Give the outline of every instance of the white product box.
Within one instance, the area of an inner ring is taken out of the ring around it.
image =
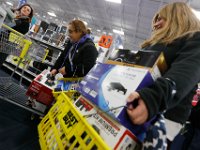
[[[139,141],[134,134],[133,134],[123,126],[115,120],[110,117],[105,113],[103,112],[85,98],[81,96],[81,97],[74,102],[75,107],[85,116],[88,122],[96,131],[102,138],[108,146],[115,150],[122,150],[130,148],[129,149],[133,150],[139,149],[141,145]]]

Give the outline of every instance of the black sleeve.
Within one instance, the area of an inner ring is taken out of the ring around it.
[[[199,40],[191,40],[186,42],[184,46],[180,49],[175,60],[171,65],[171,68],[166,72],[164,76],[156,80],[155,82],[156,83],[151,86],[138,91],[141,97],[144,101],[148,109],[149,113],[149,119],[159,112],[171,108],[175,107],[178,104],[190,93],[195,86],[200,80],[200,44]],[[172,86],[169,81],[164,78],[168,78],[172,80],[176,83],[176,88],[177,92],[174,97],[173,99],[172,96]]]
[[[85,46],[81,53],[80,57],[81,57],[80,59],[82,60],[81,63],[76,64],[76,67],[75,65],[72,72],[71,70],[71,66],[68,64],[67,63],[65,67],[67,75],[69,76],[73,76],[73,74],[74,74],[79,77],[85,76],[90,70],[94,65],[96,62],[96,61],[98,54],[97,50],[94,44],[90,44],[86,46]]]
[[[17,31],[23,34],[26,34],[29,30],[29,24],[31,24],[27,21],[24,21],[19,19],[16,23],[17,24],[13,27],[12,28]]]
[[[189,119],[193,126],[200,129],[200,123],[199,119],[196,118],[200,118],[200,97],[199,100],[196,106],[192,108],[191,114]]]
[[[66,46],[66,47],[59,57],[58,58],[55,63],[53,67],[52,66],[52,70],[55,69],[58,71],[58,68],[59,70],[63,62],[68,50],[68,46]]]

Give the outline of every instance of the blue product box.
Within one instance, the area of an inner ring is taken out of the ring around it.
[[[65,81],[61,80],[58,80],[56,88],[55,87],[54,91],[63,91],[63,88]]]
[[[65,81],[63,90],[65,91],[69,90],[69,88],[71,84],[71,82],[67,81]]]
[[[121,106],[126,105],[126,99],[131,93],[144,87],[150,86],[154,81],[148,69],[140,67],[140,68],[125,66],[118,65],[108,64],[97,63],[90,71],[80,83],[78,90],[83,96],[96,105],[102,110],[105,111]],[[144,137],[143,136],[147,126],[146,124],[141,126],[133,125],[130,121],[127,115],[125,106],[121,108],[108,112],[109,115],[116,119],[133,133],[142,141]]]

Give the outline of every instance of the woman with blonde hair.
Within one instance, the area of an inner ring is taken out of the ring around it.
[[[157,113],[164,113],[167,133],[167,137],[169,141],[173,141],[174,138],[178,133],[188,118],[190,114],[191,108],[191,103],[192,97],[196,88],[197,88],[197,84],[200,80],[200,22],[197,18],[193,13],[190,7],[185,3],[180,2],[176,2],[167,5],[160,9],[156,14],[152,21],[152,27],[153,29],[151,37],[142,43],[141,47],[145,50],[149,50],[162,51],[164,54],[168,68],[168,69],[163,75],[163,76],[157,79],[154,84],[149,87],[131,93],[127,100],[129,102],[138,100],[138,104],[136,108],[134,108],[130,105],[127,110],[129,117],[134,124],[142,124],[147,121],[154,117]]]

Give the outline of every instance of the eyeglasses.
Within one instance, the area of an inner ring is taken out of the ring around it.
[[[70,30],[69,28],[68,33],[68,34],[72,34],[75,30]]]

